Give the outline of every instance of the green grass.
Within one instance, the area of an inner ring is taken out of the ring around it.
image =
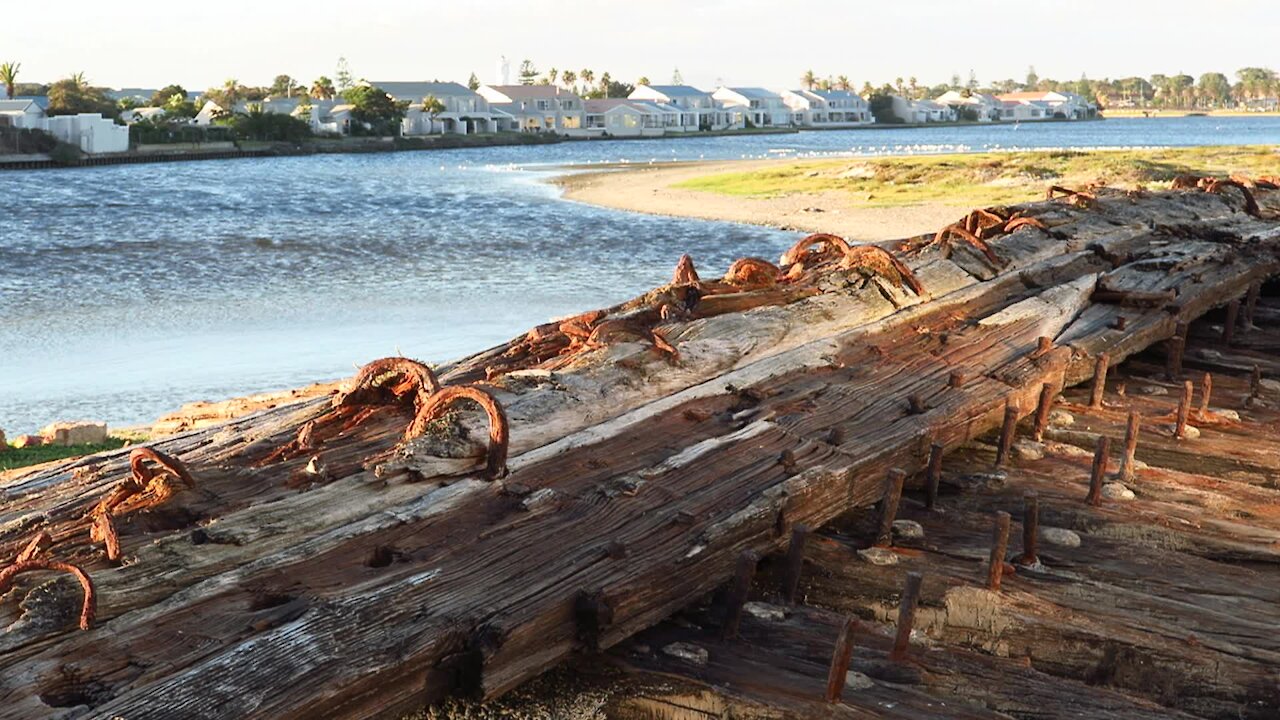
[[[1175,148],[1146,151],[1060,151],[966,154],[842,160],[802,161],[752,171],[711,174],[678,183],[673,187],[750,198],[776,198],[799,193],[844,192],[854,206],[883,207],[938,202],[965,206],[1010,204],[1041,198],[1047,185],[1058,184],[1071,186],[1098,181],[1117,187],[1165,188],[1177,174],[1280,174],[1280,155],[1273,146],[1229,146],[1219,147]]]
[[[63,459],[76,457],[119,448],[124,446],[126,439],[111,437],[105,443],[68,446],[53,446],[47,445],[17,449],[10,446],[0,452],[0,471],[9,470]]]

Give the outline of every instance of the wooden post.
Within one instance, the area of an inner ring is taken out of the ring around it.
[[[1201,395],[1199,412],[1202,416],[1208,412],[1212,391],[1212,373],[1206,372],[1203,377],[1201,385]]]
[[[1050,383],[1043,383],[1034,419],[1032,439],[1037,442],[1042,442],[1044,433],[1047,428],[1054,398],[1054,386]]]
[[[1124,331],[1127,327],[1127,318],[1122,315],[1121,316],[1117,316],[1113,323],[1112,327],[1119,331]]]
[[[1010,402],[1006,405],[995,463],[995,467],[999,468],[1006,462],[1014,440],[1018,418],[1018,407]]]
[[[1260,296],[1261,286],[1261,282],[1256,282],[1251,284],[1247,292],[1244,313],[1244,320],[1247,327],[1253,326],[1256,306]]]
[[[1051,351],[1053,347],[1053,341],[1051,337],[1043,336],[1039,336],[1038,341],[1037,348],[1033,355],[1035,357],[1040,357]]]
[[[1004,563],[1007,550],[1008,536],[1011,518],[1007,512],[1001,511],[996,513],[993,525],[992,541],[989,560],[988,589],[995,591],[1000,591]]]
[[[917,394],[913,394],[908,397],[908,413],[914,415],[923,414],[929,410],[921,395]]]
[[[1122,458],[1120,470],[1120,480],[1125,481],[1133,480],[1135,472],[1135,456],[1141,422],[1141,415],[1136,412],[1129,412],[1125,441],[1124,454]]]
[[[1038,563],[1038,495],[1031,491],[1024,493],[1023,533],[1023,552],[1019,562],[1024,565],[1034,565]]]
[[[875,544],[888,546],[892,544],[892,525],[895,520],[906,476],[905,471],[897,468],[891,468],[886,475],[884,490],[880,505],[880,515]]]
[[[1098,355],[1095,364],[1090,402],[1090,408],[1101,408],[1106,385],[1106,381],[1109,365],[1109,354],[1104,352]]]
[[[1168,380],[1176,380],[1181,374],[1183,350],[1186,342],[1183,338],[1175,336],[1167,341],[1166,376]]]
[[[1235,326],[1237,322],[1240,308],[1240,301],[1236,299],[1229,302],[1227,308],[1226,319],[1223,327],[1222,340],[1223,345],[1229,347],[1232,343],[1234,334]]]
[[[1183,393],[1177,410],[1175,430],[1174,435],[1176,439],[1183,439],[1185,432],[1193,396],[1193,385],[1191,381],[1185,381],[1184,386]]]
[[[1260,366],[1255,364],[1252,369],[1250,381],[1250,397],[1257,398],[1261,396],[1261,382],[1262,378],[1261,373]]]
[[[737,637],[743,609],[748,596],[759,558],[756,552],[748,549],[743,551],[738,558],[733,579],[725,596],[725,614],[721,629],[721,640],[731,640]]]
[[[805,545],[810,531],[809,526],[803,523],[797,523],[792,529],[788,551],[786,558],[786,570],[783,582],[783,597],[786,603],[794,605],[798,591],[798,587],[802,572]]]
[[[910,638],[922,583],[922,575],[918,572],[909,572],[906,577],[903,592],[901,597],[894,644],[889,659],[894,662],[903,662],[907,657],[910,646]]]
[[[932,443],[930,450],[930,454],[926,474],[926,509],[931,510],[935,508],[940,480],[944,446],[938,443]]]
[[[950,373],[948,384],[949,387],[955,389],[961,388],[965,384],[967,377],[966,373],[961,370],[955,370]]]
[[[854,638],[853,634],[858,625],[857,621],[850,617],[845,620],[837,639],[829,668],[825,699],[829,703],[838,703],[841,699],[852,655]]]
[[[1105,435],[1099,437],[1095,450],[1090,479],[1090,488],[1085,502],[1096,507],[1101,504],[1101,490],[1108,466],[1110,445],[1110,439]]]

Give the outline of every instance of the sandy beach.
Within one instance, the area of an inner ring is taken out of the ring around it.
[[[795,159],[771,159],[681,163],[659,166],[634,167],[574,173],[556,178],[567,200],[643,213],[738,222],[808,232],[831,232],[851,239],[873,241],[901,238],[935,231],[962,216],[966,209],[965,204],[927,203],[890,207],[857,207],[858,198],[843,191],[799,192],[777,197],[744,197],[673,187],[692,178],[726,172],[745,172],[797,164]]]

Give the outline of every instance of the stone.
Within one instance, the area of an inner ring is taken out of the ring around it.
[[[1265,378],[1261,380],[1261,388],[1275,392],[1280,392],[1280,380]]]
[[[1075,421],[1074,416],[1065,410],[1059,409],[1054,409],[1050,411],[1048,421],[1050,426],[1057,427],[1069,427],[1073,425]]]
[[[899,561],[899,556],[890,550],[879,547],[873,547],[859,550],[856,552],[863,560],[872,564],[881,566],[896,565]]]
[[[1201,431],[1197,427],[1187,424],[1184,430],[1183,439],[1198,439],[1201,435]]]
[[[1013,446],[1013,450],[1015,458],[1026,461],[1033,461],[1042,459],[1045,454],[1044,444],[1025,439],[1018,439]]]
[[[1212,411],[1214,415],[1218,416],[1218,417],[1229,421],[1238,422],[1240,419],[1239,413],[1235,410],[1227,409],[1216,409]],[[0,434],[0,438],[3,438],[2,434]]]
[[[88,444],[100,444],[106,442],[108,438],[106,422],[58,422],[50,424],[41,430],[40,434],[48,445],[69,446]]]
[[[1074,548],[1081,546],[1081,538],[1079,534],[1068,529],[1052,527],[1043,527],[1040,531],[1040,537],[1045,543],[1061,547]]]
[[[1072,444],[1059,442],[1048,442],[1043,445],[1046,451],[1058,457],[1092,457],[1093,452],[1084,448]]]
[[[783,622],[786,618],[786,610],[781,607],[767,603],[754,601],[745,603],[743,607],[744,612],[758,619],[774,622]]]
[[[920,523],[910,520],[895,520],[892,524],[892,532],[895,537],[902,540],[908,540],[923,539],[925,534],[923,527]]]
[[[857,691],[868,690],[875,686],[875,682],[868,676],[860,672],[854,671],[847,671],[845,681],[845,688],[851,690]]]
[[[662,647],[662,652],[671,657],[688,662],[696,666],[705,666],[709,659],[709,654],[706,649],[691,643],[683,642],[675,642]]]
[[[41,446],[45,444],[43,437],[36,435],[25,434],[17,437],[12,441],[12,446],[19,449],[24,448]]]
[[[1133,500],[1136,496],[1128,487],[1121,483],[1114,482],[1104,484],[1101,493],[1104,498],[1115,500]]]
[[[1169,394],[1169,390],[1164,387],[1156,385],[1145,385],[1136,389],[1138,393],[1150,396],[1164,396]]]

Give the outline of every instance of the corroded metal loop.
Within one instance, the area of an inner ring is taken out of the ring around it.
[[[173,488],[164,481],[156,482],[157,475],[146,463],[151,462],[181,481],[189,488],[196,488],[196,481],[180,460],[161,451],[148,447],[140,447],[131,451],[129,457],[131,477],[117,484],[95,507],[91,514],[90,537],[91,542],[104,542],[107,558],[115,563],[121,556],[119,537],[114,524],[113,515],[115,508],[130,498],[150,490],[154,495],[154,504],[164,503],[172,494]]]
[[[700,278],[694,265],[692,257],[688,254],[683,254],[680,258],[675,269],[671,284],[676,285],[696,284],[700,282]]]
[[[507,474],[506,462],[509,445],[509,423],[504,410],[498,400],[487,391],[475,386],[450,386],[442,389],[427,400],[418,411],[405,436],[406,441],[422,435],[430,423],[441,418],[454,404],[466,400],[476,404],[487,413],[489,423],[489,442],[486,474],[489,479],[499,479]]]
[[[766,260],[756,257],[744,257],[733,262],[724,276],[723,281],[729,284],[738,285],[768,286],[777,284],[782,275],[781,269]]]
[[[80,630],[87,630],[91,628],[96,615],[96,593],[92,580],[84,570],[75,565],[61,561],[38,558],[32,558],[18,561],[0,571],[0,595],[7,593],[11,588],[15,577],[23,572],[44,571],[57,571],[72,574],[80,583],[84,593],[84,597],[79,622]]]
[[[1058,197],[1064,198],[1074,205],[1084,208],[1089,208],[1094,206],[1097,201],[1097,195],[1091,191],[1085,190],[1075,190],[1061,186],[1054,185],[1047,188],[1046,195],[1046,200],[1052,200]]]
[[[815,257],[826,259],[847,255],[850,246],[844,238],[828,233],[815,233],[801,239],[781,256],[779,265],[784,267],[798,263],[804,263]]]
[[[179,479],[189,488],[195,488],[196,484],[194,479],[180,460],[161,451],[148,447],[140,447],[131,451],[129,457],[130,468],[134,479],[140,486],[145,486],[153,479],[154,473],[144,462],[148,461],[154,463]]]
[[[335,397],[334,406],[357,404],[382,404],[385,400],[384,390],[388,390],[396,401],[413,392],[415,401],[420,405],[428,397],[439,391],[441,386],[432,370],[423,363],[409,358],[397,357],[388,357],[373,361],[362,367],[354,379],[352,389]],[[388,386],[390,380],[398,381],[396,385]]]
[[[897,257],[888,251],[875,245],[861,245],[847,249],[840,265],[840,269],[865,271],[883,278],[898,288],[907,287],[918,296],[923,295],[924,290],[923,286],[910,268]]]

